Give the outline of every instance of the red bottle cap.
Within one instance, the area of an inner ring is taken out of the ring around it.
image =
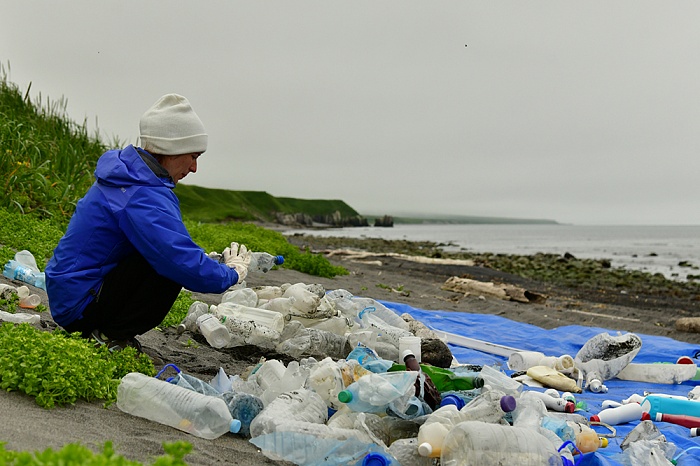
[[[642,421],[647,420],[652,420],[651,417],[648,412],[643,412],[641,418]]]
[[[590,422],[600,422],[600,419],[598,415],[592,415],[590,418]]]
[[[679,364],[695,364],[693,360],[690,357],[686,356],[682,356],[681,358],[680,356],[676,363]]]
[[[566,403],[565,408],[565,412],[568,413],[574,413],[576,409],[576,404],[570,401]]]

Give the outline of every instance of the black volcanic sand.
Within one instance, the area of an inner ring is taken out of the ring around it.
[[[247,286],[278,285],[286,283],[320,283],[327,290],[344,289],[355,295],[407,304],[420,309],[500,315],[509,319],[549,329],[567,325],[584,325],[643,334],[664,336],[691,343],[700,343],[700,334],[679,332],[673,328],[676,318],[700,316],[698,294],[693,286],[660,285],[653,280],[636,277],[624,284],[591,280],[590,276],[557,282],[537,280],[497,270],[492,264],[503,264],[506,259],[485,255],[476,257],[475,266],[428,264],[391,257],[372,257],[363,262],[351,260],[346,256],[335,254],[328,256],[332,263],[346,268],[350,274],[329,279],[321,278],[285,269],[248,277]],[[186,457],[188,464],[230,464],[245,465],[286,464],[268,460],[246,439],[230,434],[211,441],[198,438],[168,427],[123,413],[115,405],[105,409],[101,402],[79,402],[72,406],[47,410],[39,407],[32,398],[20,393],[0,391],[0,411],[5,422],[0,423],[0,442],[6,442],[6,449],[35,451],[50,448],[57,449],[68,443],[79,442],[97,451],[105,441],[113,441],[116,452],[130,459],[150,464],[154,457],[163,454],[162,443],[183,440],[192,443],[195,451]],[[186,332],[180,336],[170,327],[161,331],[153,330],[139,337],[143,345],[159,354],[166,363],[173,363],[189,374],[210,380],[222,367],[229,375],[246,373],[263,357],[290,361],[288,357],[262,351],[252,346],[220,350],[209,347],[201,336]],[[446,256],[436,244],[400,241],[343,239],[306,236],[289,236],[290,243],[319,252],[347,249],[380,253],[395,252],[409,255]],[[543,303],[521,303],[493,298],[484,299],[441,289],[446,280],[453,276],[513,285],[548,297]],[[221,295],[194,294],[194,298],[213,304],[219,303]],[[48,330],[56,326],[48,313],[44,313],[40,327]],[[42,296],[42,303],[48,306],[46,293],[30,286],[31,291]],[[2,277],[0,283],[22,285]]]

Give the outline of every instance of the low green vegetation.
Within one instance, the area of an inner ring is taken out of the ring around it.
[[[35,398],[37,404],[45,408],[73,404],[78,400],[103,400],[107,405],[115,401],[119,379],[130,372],[141,372],[148,375],[155,375],[155,368],[150,358],[143,354],[137,354],[134,348],[112,353],[105,347],[95,348],[92,343],[76,334],[68,334],[63,331],[48,332],[39,330],[28,324],[15,324],[7,322],[0,325],[0,389],[8,391],[19,391]]]
[[[112,442],[106,442],[97,454],[80,443],[72,443],[65,445],[59,450],[47,449],[43,451],[28,452],[24,451],[19,452],[5,449],[4,443],[0,443],[0,465],[15,466],[43,466],[52,465],[75,466],[139,466],[143,463],[128,460],[121,455],[116,454]],[[180,441],[169,443],[163,443],[164,455],[157,457],[151,465],[155,466],[171,466],[186,465],[183,458],[192,451],[192,446],[189,442]]]

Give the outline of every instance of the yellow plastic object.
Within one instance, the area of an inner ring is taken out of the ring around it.
[[[571,392],[574,393],[581,393],[582,391],[580,387],[578,387],[575,381],[553,368],[546,366],[533,366],[527,370],[526,375],[548,387],[554,388],[558,390]]]

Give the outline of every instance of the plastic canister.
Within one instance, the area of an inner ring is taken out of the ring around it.
[[[593,429],[587,428],[576,434],[576,446],[582,453],[586,453],[595,451],[601,447],[607,447],[609,441],[604,437],[599,437],[597,433]]]
[[[399,355],[404,355],[406,350],[410,350],[413,354],[419,363],[421,362],[421,338],[414,336],[405,336],[399,338]]]

